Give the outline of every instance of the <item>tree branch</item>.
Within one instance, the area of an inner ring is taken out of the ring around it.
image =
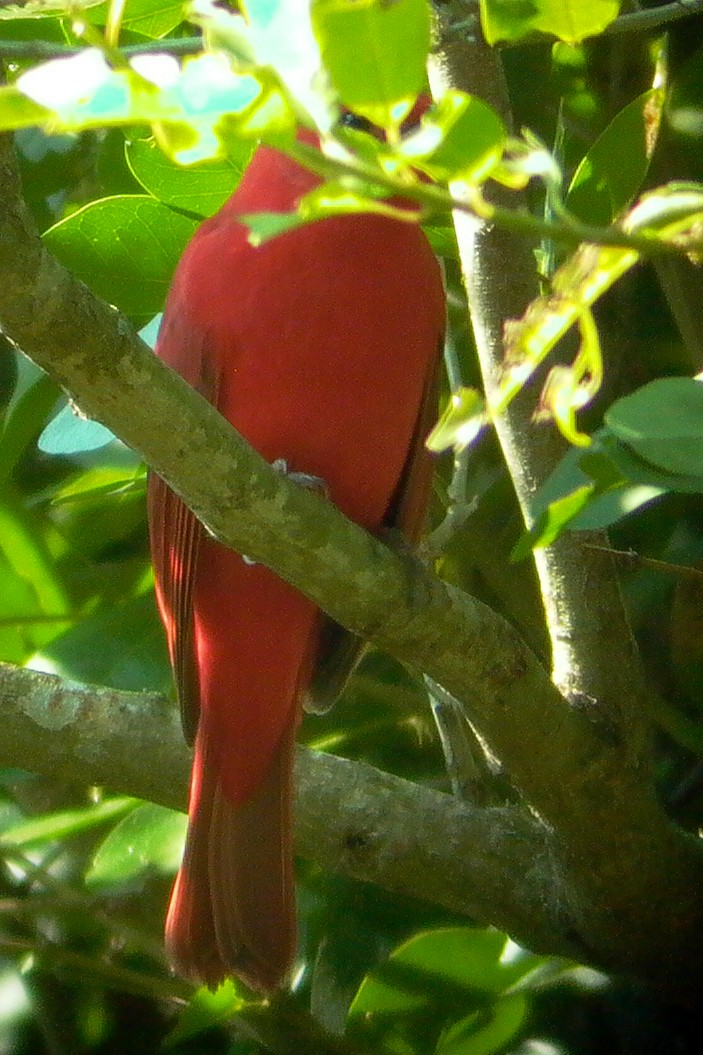
[[[643,702],[647,695],[611,560],[594,560],[594,544],[607,545],[605,537],[598,533],[565,533],[549,548],[537,551],[535,556],[552,646],[554,681],[571,705],[570,715],[588,713],[594,722],[610,729],[614,748],[639,785],[638,797],[647,796],[649,756]],[[454,216],[474,335],[489,405],[496,390],[503,365],[503,328],[508,319],[519,317],[538,291],[534,262],[530,248],[494,226],[458,212]],[[447,25],[443,7],[438,8],[436,22],[440,42],[429,71],[432,88],[440,94],[450,86],[477,95],[498,111],[510,129],[512,120],[507,88],[498,53],[479,39],[458,40]],[[496,429],[527,525],[532,522],[532,498],[564,452],[564,444],[554,430],[537,429],[532,420],[534,397],[526,390],[496,422]],[[589,850],[577,837],[566,852],[570,863],[575,863],[583,882],[581,893],[593,905],[601,900],[603,880],[610,864],[592,851],[600,838],[591,827]],[[621,858],[618,868],[638,868],[637,836],[629,845],[633,857],[627,865]],[[594,871],[581,871],[585,853]],[[613,872],[606,882],[613,893],[617,882]],[[505,193],[498,187],[493,194],[499,204]],[[604,771],[601,775],[601,792],[608,782]]]
[[[602,554],[596,560],[593,545],[608,546],[604,533],[564,533],[552,546],[534,552],[552,647],[553,679],[567,698],[585,700],[604,711],[620,727],[638,765],[645,764],[647,743],[642,719],[645,690],[619,592],[614,565]],[[499,229],[457,211],[454,218],[474,334],[489,405],[496,400],[504,362],[503,332],[506,321],[520,317],[539,292],[532,248]],[[531,526],[533,496],[568,448],[555,429],[534,426],[534,394],[527,389],[496,419],[496,430],[526,523]],[[480,40],[460,41],[445,33],[431,70],[433,85],[440,93],[448,87],[459,88],[483,98],[500,113],[509,129],[513,123],[507,88],[498,53]],[[492,196],[500,203],[507,193],[495,187]],[[437,20],[441,32],[444,28],[441,12]]]
[[[563,923],[544,909],[544,890],[558,882],[545,828],[519,808],[475,809],[452,797],[391,776],[372,767],[299,747],[297,759],[296,849],[300,855],[328,868],[496,925],[521,938],[532,947],[576,955],[577,948],[566,938]],[[73,784],[95,784],[181,810],[186,808],[190,755],[182,736],[176,706],[164,697],[68,683],[58,677],[0,664],[0,712],[3,724],[0,766],[17,766]]]

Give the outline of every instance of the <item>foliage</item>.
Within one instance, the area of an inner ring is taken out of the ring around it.
[[[660,718],[679,743],[667,741],[658,754],[659,782],[687,824],[700,824],[701,789],[691,780],[690,751],[700,749],[701,648],[687,628],[699,598],[660,573],[664,563],[695,565],[703,550],[700,522],[701,348],[685,347],[641,263],[645,254],[665,262],[700,257],[703,192],[699,160],[669,172],[664,163],[700,143],[700,81],[689,74],[701,54],[698,36],[680,69],[672,30],[670,69],[661,31],[629,45],[594,37],[618,17],[619,3],[480,0],[480,20],[488,41],[517,43],[506,59],[520,121],[532,131],[515,138],[487,103],[458,91],[449,92],[415,125],[406,123],[424,83],[431,24],[426,0],[313,0],[310,20],[304,0],[248,0],[245,18],[214,4],[127,0],[123,4],[47,2],[0,7],[0,52],[8,57],[8,84],[0,89],[0,127],[15,131],[28,200],[49,249],[94,291],[152,334],[175,263],[198,222],[216,211],[234,187],[257,139],[270,143],[313,168],[324,180],[293,215],[250,217],[252,238],[264,239],[302,222],[369,209],[425,225],[446,266],[450,309],[450,379],[432,447],[457,453],[475,443],[464,501],[488,527],[500,522],[500,554],[522,557],[570,529],[616,526],[618,544],[644,550],[645,562],[627,581],[631,612],[656,682],[671,687],[677,710]],[[153,1050],[161,1040],[173,1050],[252,1052],[257,1044],[243,1035],[270,1037],[249,997],[234,986],[193,994],[164,967],[159,936],[164,901],[184,831],[181,815],[95,789],[87,794],[7,770],[0,795],[0,848],[6,861],[0,905],[0,1050]],[[78,418],[51,382],[8,346],[0,345],[0,659],[118,688],[168,690],[171,678],[155,609],[144,527],[144,467],[117,438]],[[622,1015],[608,982],[596,973],[521,950],[497,932],[300,866],[301,970],[295,993],[298,1008],[310,1006],[331,1035],[344,1029],[357,1050],[464,1055],[523,1050],[594,1050],[598,1014]],[[536,242],[545,291],[510,328],[498,400],[488,406],[479,388],[449,214],[452,208],[475,213]],[[444,788],[443,764],[419,683],[385,657],[372,654],[335,712],[304,725],[304,740]],[[521,536],[505,473],[486,428],[574,333],[577,345],[543,380],[541,411],[574,445],[536,497],[534,526]],[[539,618],[527,565],[500,571],[468,521],[441,555],[442,572],[500,606],[530,637]],[[487,188],[496,184],[530,194],[531,213],[494,206]],[[337,123],[341,107],[367,118],[384,133],[378,136]],[[298,124],[319,131],[323,153],[295,139]],[[454,500],[442,469],[436,521]],[[585,1037],[573,1036],[579,1006],[594,1011]],[[537,31],[546,41],[521,50],[520,39]],[[623,73],[614,89],[603,71],[614,65]],[[232,1015],[251,1030],[231,1036]],[[37,61],[38,44],[54,48],[53,56]]]

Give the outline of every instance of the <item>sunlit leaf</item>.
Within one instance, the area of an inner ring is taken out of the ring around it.
[[[58,616],[71,610],[57,570],[48,552],[36,530],[36,524],[31,522],[30,514],[14,503],[0,504],[0,551],[17,574],[30,588],[42,612]]]
[[[350,1009],[350,1018],[385,1012],[398,1012],[436,1001],[440,994],[439,986],[446,987],[447,999],[452,999],[451,992],[453,986],[465,990],[467,999],[474,990],[483,997],[502,993],[541,962],[539,958],[525,955],[510,961],[504,958],[507,939],[501,932],[466,927],[440,929],[421,933],[394,951],[386,962],[379,965],[363,983]]]
[[[405,219],[409,217],[411,223],[413,218],[409,210],[400,205],[393,204],[382,197],[377,197],[373,192],[374,188],[368,188],[369,193],[360,186],[357,190],[345,181],[329,181],[302,196],[298,206],[298,214],[302,220],[310,221],[337,215],[348,215],[366,212],[370,212],[392,218]]]
[[[17,128],[38,124],[67,131],[140,123],[150,124],[163,144],[173,143],[171,151],[176,160],[191,163],[222,152],[218,130],[252,138],[294,135],[295,117],[282,83],[273,70],[263,68],[254,73],[234,71],[224,53],[207,53],[184,59],[182,65],[168,54],[148,54],[131,57],[128,67],[113,68],[99,49],[88,48],[76,55],[51,60],[23,72],[14,86],[0,88],[0,127]],[[177,139],[174,130],[181,129]]]
[[[71,621],[70,614],[62,621],[60,607],[52,618],[47,618],[31,582],[8,560],[0,545],[0,579],[2,586],[0,593],[0,658],[4,661],[22,665],[30,658],[39,644],[62,632]],[[0,512],[0,523],[7,518]]]
[[[180,1016],[176,1027],[168,1034],[163,1043],[163,1047],[167,1050],[186,1041],[195,1036],[231,1019],[242,1006],[244,1002],[232,980],[226,980],[214,992],[204,987],[197,990]]]
[[[58,259],[102,298],[138,320],[149,318],[161,310],[175,268],[185,246],[197,227],[195,222],[147,196],[121,195],[92,202],[53,227],[43,235],[47,246]]]
[[[146,491],[146,467],[140,464],[131,473],[124,465],[102,465],[87,469],[76,477],[72,477],[55,491],[52,500],[52,505],[65,505],[93,501],[97,498],[106,498],[123,494],[127,491],[136,490],[142,496]]]
[[[587,406],[600,389],[603,375],[603,363],[597,326],[589,308],[584,305],[578,319],[580,342],[578,352],[570,366],[559,365],[552,367],[542,390],[539,409],[536,417],[538,421],[547,416],[551,416],[564,437],[571,443],[580,446],[588,446],[591,442],[589,436],[579,430],[577,423],[577,413]]]
[[[46,125],[52,120],[52,113],[49,109],[38,104],[12,85],[7,87],[0,87],[0,128],[9,131],[30,127],[34,125]]]
[[[350,1037],[363,1041],[366,1046],[395,1052],[442,1051],[456,1055],[470,1052],[469,1039],[473,1032],[479,1051],[488,1054],[490,1041],[517,1029],[522,1020],[521,1003],[512,997],[504,1013],[500,1009],[504,994],[543,963],[542,959],[509,945],[506,936],[495,931],[458,927],[422,932],[398,948],[364,979],[350,1007],[347,1026]]]
[[[382,127],[398,126],[409,113],[425,82],[425,69],[430,40],[429,6],[425,0],[312,0],[312,22],[326,68],[344,105]]]
[[[628,232],[639,232],[645,229],[657,232],[670,239],[676,237],[680,244],[685,244],[685,235],[690,234],[699,241],[698,231],[703,215],[703,185],[692,183],[680,183],[674,182],[658,188],[642,196],[633,208],[622,221],[623,229]]]
[[[20,2],[4,5],[0,9],[0,21],[6,20],[13,21],[22,19],[33,20],[44,20],[53,19],[60,15],[74,15],[79,12],[88,12],[104,4],[105,0],[42,0],[41,4],[24,4]]]
[[[162,37],[187,19],[189,6],[187,0],[125,0],[121,21],[121,28],[155,40]],[[90,11],[89,21],[94,25],[105,25],[111,5],[110,2],[101,4]]]
[[[516,561],[526,558],[533,549],[543,548],[551,544],[585,507],[596,491],[595,484],[589,484],[578,488],[567,495],[550,503],[545,511],[540,515],[532,528],[523,534],[511,553],[511,560]]]
[[[492,108],[477,98],[456,90],[447,91],[437,105],[423,117],[419,129],[402,140],[399,151],[414,164],[440,181],[459,179],[471,183],[480,182],[488,177],[501,156],[506,134],[502,121]]]
[[[440,419],[434,427],[426,440],[426,447],[437,454],[454,447],[462,450],[473,442],[487,423],[485,401],[483,397],[475,388],[461,388],[452,393],[451,397]]]
[[[455,1023],[443,1033],[434,1055],[491,1055],[502,1051],[515,1036],[525,1020],[529,1006],[526,997],[520,993],[514,993],[503,997],[492,1005],[488,1013],[481,1014],[477,1012]]]
[[[494,411],[502,411],[522,388],[562,337],[583,318],[584,308],[589,307],[638,261],[639,255],[635,250],[583,244],[554,275],[550,292],[532,302],[522,319],[507,324],[505,333],[506,363]]]
[[[164,154],[155,141],[136,139],[126,145],[126,156],[131,171],[144,188],[159,201],[199,216],[208,217],[220,208],[233,192],[241,176],[251,150],[250,145],[243,149],[243,155],[240,160],[229,158],[211,160],[187,167],[179,166]]]
[[[567,208],[584,221],[596,225],[606,225],[612,222],[639,191],[645,178],[657,138],[664,97],[663,90],[651,89],[634,100],[620,111],[601,134],[582,160],[573,177],[566,200]]]
[[[99,847],[85,876],[86,885],[94,887],[112,887],[131,882],[150,871],[171,875],[177,870],[181,859],[188,818],[182,813],[151,803],[144,803],[134,809],[114,827]]]

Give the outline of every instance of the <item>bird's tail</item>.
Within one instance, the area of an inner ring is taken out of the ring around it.
[[[183,861],[173,889],[166,919],[166,949],[172,965],[183,976],[214,989],[224,978],[235,975],[258,992],[272,992],[284,984],[289,973],[296,948],[295,896],[292,842],[292,792],[296,721],[294,715],[272,755],[266,774],[254,794],[241,804],[232,804],[223,792],[222,761],[216,738],[207,728],[207,718],[201,714],[191,782],[188,833]]]

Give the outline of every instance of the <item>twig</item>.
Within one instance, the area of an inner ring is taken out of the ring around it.
[[[0,40],[0,57],[12,60],[36,60],[49,61],[53,59],[75,56],[86,50],[85,46],[62,45],[47,41],[37,40]],[[203,40],[199,35],[175,40],[158,41],[141,44],[124,46],[117,49],[120,55],[126,58],[147,54],[170,54],[176,56],[182,56],[200,53],[203,48]]]
[[[691,579],[699,582],[703,580],[703,570],[689,566],[680,565],[644,556],[633,550],[621,550],[595,544],[587,543],[586,548],[605,553],[634,568],[646,567],[682,579]]]

